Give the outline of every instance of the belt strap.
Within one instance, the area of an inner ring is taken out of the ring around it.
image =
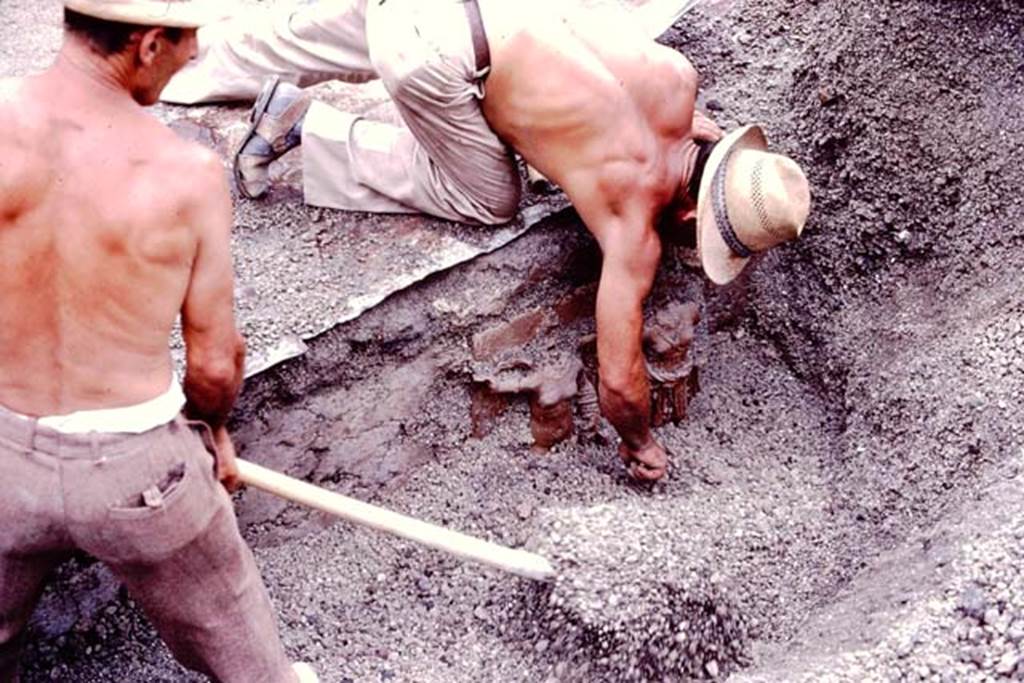
[[[491,63],[489,46],[477,0],[463,0],[471,31],[476,63],[477,72],[482,72],[489,68]]]

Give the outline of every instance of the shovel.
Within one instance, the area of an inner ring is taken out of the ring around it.
[[[542,556],[522,550],[509,548],[387,510],[313,485],[244,460],[237,459],[240,481],[247,485],[286,499],[333,515],[352,522],[390,533],[439,550],[529,579],[545,581],[553,579],[555,572],[550,562]]]

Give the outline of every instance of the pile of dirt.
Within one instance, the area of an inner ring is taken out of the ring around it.
[[[473,336],[593,283],[593,244],[570,215],[551,221],[499,252],[429,280],[311,342],[309,354],[248,385],[237,431],[244,452],[311,481],[509,545],[531,545],[569,562],[560,583],[533,587],[373,533],[342,527],[253,492],[240,499],[241,518],[281,615],[284,639],[294,657],[313,661],[327,681],[669,680],[725,677],[746,666],[748,680],[939,678],[966,680],[1020,673],[1022,620],[1019,519],[1024,502],[1006,488],[1020,489],[1024,415],[1024,204],[1018,192],[1024,172],[1024,9],[1005,3],[935,3],[922,0],[709,0],[664,38],[692,57],[706,79],[701,103],[725,125],[767,120],[770,139],[805,164],[814,187],[814,212],[804,240],[766,256],[741,284],[712,290],[670,253],[652,296],[651,314],[673,302],[693,299],[703,310],[693,352],[699,358],[701,387],[684,422],[659,431],[674,461],[669,480],[648,490],[627,484],[610,439],[575,436],[541,457],[534,452],[527,402],[513,402],[485,437],[472,439],[470,421]],[[38,626],[25,680],[186,680],[124,596],[81,615],[60,635]],[[575,355],[593,321],[581,320],[557,328],[525,350],[531,354]],[[101,580],[88,595],[110,597]],[[926,643],[951,643],[945,655]]]
[[[749,316],[741,323],[752,335],[772,341],[790,369],[831,406],[835,439],[832,451],[822,454],[830,495],[828,510],[842,562],[835,564],[838,590],[823,592],[796,639],[814,646],[791,645],[784,631],[781,644],[760,650],[766,664],[757,680],[889,679],[981,680],[990,675],[1021,675],[1019,642],[1007,632],[1018,611],[1020,574],[1010,559],[1017,530],[1008,520],[1021,511],[1019,497],[1006,495],[1002,481],[1019,482],[1024,440],[1024,342],[1021,300],[1024,289],[1024,205],[1017,190],[1024,178],[1018,159],[1024,148],[1024,9],[1010,3],[820,2],[812,3],[746,3],[746,35],[757,54],[752,63],[713,71],[717,102],[744,108],[751,86],[749,67],[763,66],[778,44],[799,40],[804,50],[789,66],[785,96],[779,98],[772,79],[753,98],[784,148],[805,162],[815,190],[812,224],[799,246],[772,255],[749,282]],[[980,581],[993,619],[968,617],[957,604],[963,585]],[[973,520],[957,538],[944,538],[931,525],[958,516]],[[876,557],[903,544],[902,562],[887,564]],[[854,578],[861,594],[875,595],[876,601],[841,596]],[[956,623],[957,643],[929,638]],[[990,553],[967,541],[971,535],[989,538]]]
[[[537,550],[554,560],[559,577],[551,584],[524,591],[523,612],[519,620],[526,627],[520,636],[564,668],[564,681],[611,680],[637,682],[693,677],[719,677],[746,661],[748,632],[746,615],[736,609],[701,547],[708,539],[696,533],[680,533],[678,516],[658,505],[637,511],[612,504],[582,509],[557,510],[542,522]],[[649,543],[638,540],[650,537],[662,542]]]

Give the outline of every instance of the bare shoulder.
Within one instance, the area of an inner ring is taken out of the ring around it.
[[[0,78],[0,121],[4,121],[9,126],[12,121],[20,118],[17,115],[21,98],[21,92],[24,79],[10,77]]]
[[[167,126],[154,120],[152,141],[160,147],[160,156],[164,163],[179,171],[184,170],[191,170],[193,174],[221,175],[224,167],[219,156],[212,150],[197,143],[184,139]]]
[[[13,100],[15,94],[19,88],[22,79],[10,77],[0,77],[0,104],[6,104]]]
[[[698,72],[691,62],[686,56],[674,49],[660,44],[655,44],[655,52],[658,63],[664,68],[678,78],[696,87],[698,76]]]
[[[33,109],[32,103],[27,101],[23,93],[23,79],[3,78],[0,82],[0,138],[0,206],[4,205],[4,200],[12,199],[11,188],[25,181],[27,176],[28,159],[39,160],[38,153],[34,152]],[[31,168],[38,168],[38,164],[34,164]]]
[[[223,187],[226,191],[225,178],[225,167],[219,155],[210,149],[194,143],[183,141],[175,151],[175,163],[180,171],[187,173],[191,176],[189,184],[202,193],[211,189],[219,189]]]
[[[161,167],[165,172],[164,177],[171,186],[166,188],[169,193],[173,193],[186,210],[203,212],[213,210],[222,209],[225,205],[230,206],[230,195],[227,184],[224,165],[218,154],[202,145],[182,139],[176,133],[161,125],[164,133],[154,143],[160,145],[157,157],[161,159]]]

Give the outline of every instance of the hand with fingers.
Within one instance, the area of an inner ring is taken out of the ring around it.
[[[634,449],[624,442],[620,445],[619,455],[625,465],[630,476],[636,481],[653,482],[662,478],[667,473],[668,460],[666,451],[653,437],[650,442],[639,448]]]
[[[708,142],[716,142],[724,137],[724,133],[718,125],[706,115],[698,110],[695,109],[692,127],[693,139]]]

